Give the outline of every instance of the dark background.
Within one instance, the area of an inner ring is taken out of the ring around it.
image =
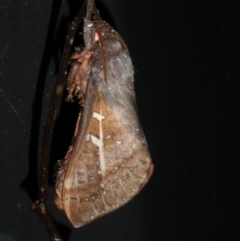
[[[52,203],[54,193],[50,192],[49,203],[60,231],[66,240],[134,241],[217,240],[240,240],[239,151],[239,86],[240,76],[239,71],[240,61],[239,6],[228,1],[188,1],[158,0],[146,1],[122,0],[99,0],[96,4],[100,10],[101,16],[114,26],[128,45],[135,69],[135,84],[139,116],[148,142],[155,168],[154,174],[148,184],[135,199],[122,208],[79,229],[73,229],[62,212],[58,211]],[[68,21],[73,19],[83,2],[82,0],[68,1],[41,0],[37,1],[0,0],[0,170],[0,241],[38,241],[49,240],[36,215],[28,209],[37,196],[37,175],[43,128],[50,98],[57,72]],[[63,103],[54,133],[52,163],[64,157],[74,126],[76,110],[73,105]],[[53,178],[51,171],[50,178],[51,191]]]

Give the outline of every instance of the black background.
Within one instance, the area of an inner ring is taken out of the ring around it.
[[[96,4],[100,10],[101,16],[114,26],[126,42],[130,51],[135,69],[135,84],[139,117],[148,142],[155,168],[154,174],[147,185],[135,199],[122,208],[79,229],[73,229],[62,212],[58,211],[52,203],[54,193],[50,192],[49,203],[60,231],[66,240],[134,241],[211,240],[240,240],[239,151],[239,71],[240,61],[239,7],[226,1],[183,1],[163,0],[159,1],[109,0],[99,0]],[[43,128],[50,98],[57,72],[68,21],[73,19],[83,2],[82,0],[68,1],[41,0],[37,1],[1,0],[0,7],[0,168],[0,241],[38,241],[49,240],[36,215],[28,209],[37,196],[37,173]],[[63,157],[71,137],[76,115],[74,105],[63,103],[59,118],[55,129],[52,162]],[[52,174],[50,174],[50,185],[52,190]]]

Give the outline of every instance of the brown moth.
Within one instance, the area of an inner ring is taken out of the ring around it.
[[[68,100],[76,99],[83,107],[77,122],[73,140],[57,174],[55,203],[59,209],[64,210],[68,218],[76,229],[122,206],[134,197],[148,181],[153,171],[153,166],[145,138],[140,125],[136,111],[135,95],[133,84],[133,66],[126,45],[117,32],[107,23],[96,16],[96,11],[93,1],[89,1],[87,14],[84,20],[84,37],[85,47],[80,51],[75,52],[71,58],[72,65],[67,84],[68,94]]]

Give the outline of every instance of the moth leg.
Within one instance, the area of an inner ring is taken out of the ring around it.
[[[54,91],[51,100],[45,128],[44,133],[42,148],[41,162],[40,166],[39,183],[39,196],[37,200],[31,205],[31,210],[34,211],[39,218],[46,230],[49,236],[52,241],[63,241],[63,240],[58,231],[49,210],[47,206],[48,190],[48,173],[49,171],[50,149],[52,141],[52,135],[53,129],[55,122],[57,109],[63,93],[64,88],[66,84],[66,76],[69,59],[74,37],[80,24],[82,21],[86,12],[87,4],[88,2],[86,1],[78,13],[76,17],[73,22],[69,24],[62,57],[58,76],[56,81]]]

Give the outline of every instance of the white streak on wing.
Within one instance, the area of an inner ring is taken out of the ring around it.
[[[97,119],[100,123],[101,121],[101,120],[105,118],[105,117],[100,114],[96,112],[93,113],[93,118]]]
[[[101,170],[103,173],[104,175],[106,167],[106,162],[103,149],[103,145],[102,144],[99,148],[100,156],[100,166]],[[100,142],[103,143],[103,139],[102,126],[102,120],[100,117],[99,122],[99,132]],[[101,108],[100,110],[100,116],[101,114]]]
[[[95,145],[100,148],[101,146],[102,148],[103,144],[101,137],[99,138],[101,139],[99,139],[93,135],[91,135],[91,140],[93,143]]]
[[[69,177],[65,179],[64,184],[65,188],[68,189],[72,188],[73,187],[72,182],[72,181]]]

